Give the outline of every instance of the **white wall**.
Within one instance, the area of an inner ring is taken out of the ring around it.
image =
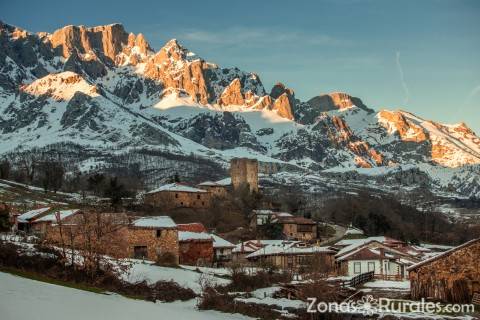
[[[402,266],[388,260],[382,260],[382,268],[380,264],[380,260],[348,260],[348,276],[353,276],[370,271],[372,271],[368,269],[368,262],[373,263],[375,267],[374,270],[375,274],[394,275],[400,275],[401,273]],[[355,263],[360,263],[360,272],[355,272]],[[406,276],[406,272],[404,272],[404,276]]]

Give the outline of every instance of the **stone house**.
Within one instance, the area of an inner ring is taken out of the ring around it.
[[[167,216],[152,216],[150,217],[143,217],[135,220],[129,225],[128,230],[127,245],[128,243],[127,256],[139,259],[144,259],[175,264],[179,263],[179,250],[178,231],[177,226],[173,220]]]
[[[201,183],[196,186],[200,188],[206,190],[213,196],[211,197],[223,198],[227,197],[230,192],[231,192],[232,188],[231,178],[227,178],[217,181],[206,181]]]
[[[213,240],[210,234],[203,232],[179,231],[178,235],[179,247],[179,260],[180,264],[202,266],[211,266],[213,262],[214,255],[213,244]]]
[[[38,218],[34,219],[30,221],[30,231],[34,234],[43,237],[47,236],[47,231],[54,225],[58,225],[59,223],[67,225],[69,224],[73,224],[82,212],[81,210],[77,209],[70,209],[66,210],[62,210],[51,212]]]
[[[235,247],[235,245],[224,239],[215,234],[211,234],[213,242],[214,257],[213,260],[215,266],[220,267],[232,261],[232,251]]]
[[[250,226],[254,229],[255,229],[260,226],[266,225],[267,223],[272,222],[278,218],[283,217],[293,217],[293,215],[289,213],[285,212],[281,212],[268,209],[260,209],[258,210],[252,210],[252,212],[250,215]]]
[[[334,271],[334,256],[335,252],[327,247],[313,246],[302,242],[292,241],[286,241],[280,244],[273,244],[267,245],[260,249],[246,256],[248,261],[261,265],[268,265],[276,267],[283,270],[290,270],[298,272],[307,271],[311,271],[316,268],[323,273],[329,273]]]
[[[206,190],[192,187],[177,183],[170,183],[162,186],[145,194],[145,204],[155,207],[159,207],[166,210],[177,208],[209,208],[211,200],[211,193]]]
[[[73,247],[79,250],[85,250],[91,243],[95,243],[98,253],[105,254],[117,258],[129,258],[128,233],[129,219],[125,213],[113,213],[97,212],[79,211],[74,214],[62,219],[60,223],[56,220],[47,225],[44,240],[57,245],[64,245],[67,247]],[[102,234],[98,239],[98,232]]]
[[[313,240],[317,238],[317,224],[313,220],[302,217],[294,216],[282,215],[278,215],[273,219],[273,223],[281,224],[283,229],[283,234],[286,239],[290,240],[309,241]]]
[[[28,233],[30,233],[31,229],[32,222],[36,219],[42,216],[48,214],[46,213],[52,209],[49,207],[43,207],[45,208],[40,208],[33,210],[28,211],[21,214],[17,216],[15,220],[16,224],[16,230]]]
[[[480,237],[468,242],[423,261],[408,268],[411,287],[411,296],[414,300],[423,298],[438,301],[457,303],[471,303],[474,293],[480,294],[480,270],[479,266],[480,256]]]

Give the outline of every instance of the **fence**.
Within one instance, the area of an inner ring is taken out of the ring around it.
[[[374,273],[375,272],[371,271],[369,272],[363,273],[356,276],[348,280],[344,281],[343,280],[340,284],[341,287],[355,287],[364,283],[370,281],[374,279]]]

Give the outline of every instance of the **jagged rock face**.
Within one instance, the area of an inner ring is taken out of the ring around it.
[[[128,44],[129,36],[125,31],[122,25],[118,24],[88,28],[81,26],[68,26],[54,32],[51,36],[47,38],[56,52],[60,52],[63,57],[68,58],[74,51],[80,54],[95,53],[99,53],[110,60],[112,64],[115,60],[116,56],[122,51],[124,46]]]
[[[278,97],[274,102],[272,110],[276,110],[278,114],[279,115],[284,118],[288,119],[293,120],[293,113],[292,108],[293,110],[293,105],[291,104],[291,100],[288,95],[287,93],[284,93]]]
[[[314,123],[316,118],[323,112],[326,112],[346,109],[354,106],[373,114],[373,110],[369,109],[359,98],[353,97],[345,93],[335,92],[333,93],[320,95],[312,98],[306,102],[303,103],[299,103],[295,109],[295,120],[301,123],[306,124]]]
[[[379,114],[380,123],[385,125],[385,127],[390,133],[397,132],[402,140],[405,141],[421,142],[427,140],[427,136],[422,128],[411,121],[406,119],[401,112],[393,112],[382,110]]]
[[[236,77],[231,83],[224,91],[219,99],[219,104],[224,106],[229,105],[244,105],[245,103],[245,98],[242,93],[241,90],[241,85],[240,80]]]
[[[260,151],[265,151],[265,148],[259,144],[247,123],[241,118],[237,118],[229,112],[225,112],[213,116],[209,114],[201,114],[190,119],[181,121],[175,124],[168,124],[170,130],[196,142],[211,148],[223,150],[230,149],[237,147],[245,147]]]

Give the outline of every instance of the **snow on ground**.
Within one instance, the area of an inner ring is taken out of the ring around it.
[[[380,280],[376,280],[374,281],[368,282],[364,284],[364,287],[369,288],[381,289],[392,290],[410,290],[410,281],[396,281]]]
[[[203,274],[193,270],[189,270],[181,268],[176,268],[162,267],[154,265],[153,262],[142,262],[141,260],[129,259],[132,263],[132,265],[127,274],[123,274],[122,278],[127,281],[133,283],[145,280],[149,283],[154,283],[161,280],[163,281],[167,281],[171,280],[179,284],[180,286],[192,289],[196,293],[201,293],[200,279]],[[225,285],[231,282],[227,279],[220,278],[209,274],[209,280],[216,284]]]
[[[130,299],[114,294],[110,295],[100,294],[59,286],[19,277],[4,273],[0,273],[0,307],[2,320],[30,320],[39,319],[60,320],[81,320],[88,319],[92,320],[109,319],[121,320],[142,319],[169,319],[212,320],[230,319],[235,320],[245,320],[250,318],[237,314],[228,314],[215,311],[202,311],[196,310],[194,299],[186,302],[162,303],[154,303],[141,300]]]

